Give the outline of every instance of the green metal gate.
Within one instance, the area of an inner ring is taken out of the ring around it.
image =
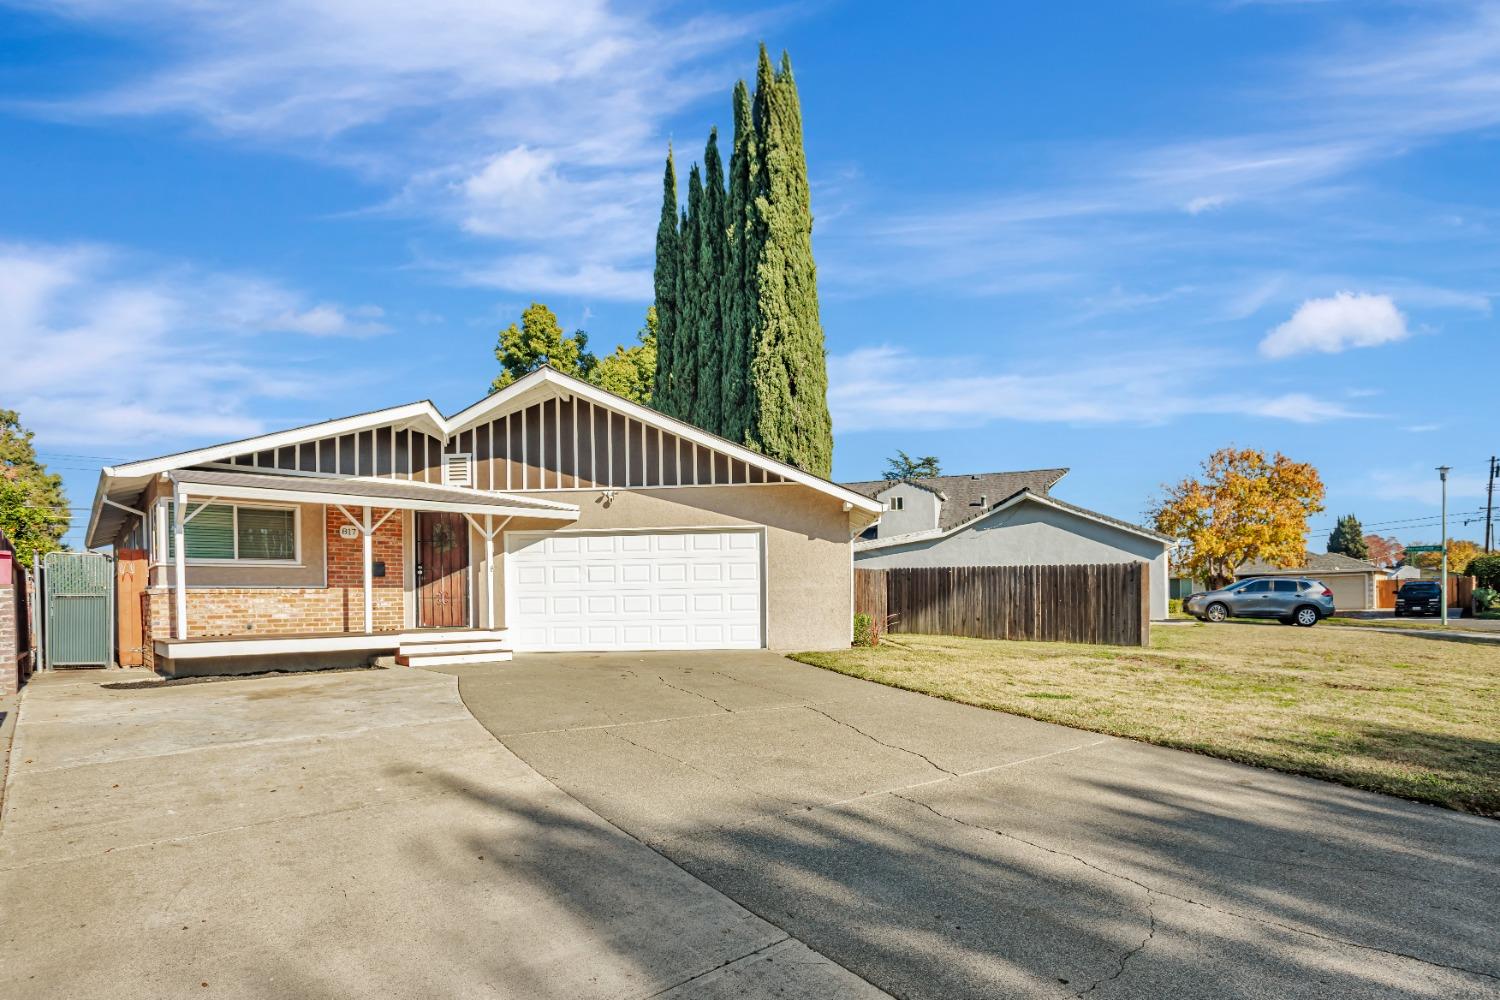
[[[109,666],[112,660],[113,561],[106,556],[92,553],[54,552],[44,556],[43,571],[46,617],[44,637],[46,666]]]

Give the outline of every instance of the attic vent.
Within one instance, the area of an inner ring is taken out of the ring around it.
[[[987,504],[987,495],[979,495],[977,499],[973,501],[971,501],[970,506],[979,507],[985,507]]]
[[[443,484],[447,486],[469,487],[473,486],[472,456],[467,453],[456,453],[443,455]]]

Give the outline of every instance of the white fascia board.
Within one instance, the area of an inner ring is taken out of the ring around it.
[[[561,504],[540,509],[530,506],[531,500],[525,500],[526,506],[499,506],[491,504],[465,503],[459,500],[421,500],[318,491],[314,488],[302,490],[179,482],[176,487],[184,497],[278,500],[284,502],[327,504],[392,509],[480,513],[570,521],[578,519],[578,506]]]
[[[216,445],[190,451],[104,468],[103,473],[108,476],[149,476],[185,467],[214,462],[248,452],[273,450],[326,437],[337,436],[404,421],[420,423],[423,417],[431,421],[431,428],[438,437],[447,434],[445,421],[432,403],[423,401],[350,417],[346,417],[293,429]]]
[[[694,443],[822,492],[877,516],[883,510],[878,501],[766,456],[587,383],[542,367],[448,419],[450,437],[480,422],[489,414],[503,409],[516,397],[543,383],[547,383],[645,424],[665,430]]]

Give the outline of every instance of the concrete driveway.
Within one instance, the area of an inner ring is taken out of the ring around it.
[[[454,669],[467,707],[510,750],[597,813],[792,938],[894,996],[919,998],[1002,997],[1500,997],[1500,823],[1313,781],[961,706],[832,674],[766,653],[518,656],[510,665]]]
[[[129,678],[125,671],[43,674],[23,693],[0,841],[0,993],[18,999],[460,997],[555,998],[878,997],[880,993],[596,816],[498,744],[462,707],[453,677],[420,671],[390,670],[240,680],[142,690],[107,690],[100,683]]]

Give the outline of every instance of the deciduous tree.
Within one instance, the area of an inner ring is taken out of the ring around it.
[[[15,550],[18,561],[29,566],[34,557],[64,548],[61,539],[68,529],[71,518],[61,477],[50,473],[38,459],[33,443],[33,433],[22,426],[17,411],[0,408],[0,528]]]
[[[1369,554],[1368,559],[1376,565],[1389,568],[1400,565],[1404,557],[1404,546],[1395,536],[1381,536],[1371,533],[1364,536],[1364,541]]]
[[[520,325],[513,323],[499,334],[495,355],[501,366],[501,372],[491,383],[491,392],[497,391],[544,365],[571,376],[587,379],[597,359],[587,351],[587,335],[582,329],[565,336],[555,314],[545,305],[533,301],[523,312]]]
[[[1448,543],[1448,571],[1453,574],[1461,574],[1471,560],[1484,554],[1482,545],[1469,540],[1449,538]],[[1443,553],[1437,552],[1416,553],[1406,560],[1408,564],[1416,566],[1424,570],[1440,571]],[[1429,544],[1440,544],[1438,539]]]
[[[613,353],[600,358],[588,378],[593,384],[638,403],[652,405],[657,360],[659,319],[654,305],[647,312],[644,326],[637,332],[637,345],[617,347]]]
[[[896,455],[886,460],[888,467],[882,478],[892,480],[931,478],[941,475],[938,457],[929,455],[914,459],[903,450],[897,449]]]
[[[1202,465],[1202,474],[1163,488],[1163,494],[1154,504],[1149,514],[1158,531],[1186,540],[1186,548],[1179,553],[1175,563],[1186,574],[1219,587],[1232,580],[1237,568],[1256,559],[1280,566],[1295,566],[1304,559],[1307,518],[1321,511],[1325,489],[1315,468],[1277,453],[1269,459],[1263,451],[1228,447],[1214,452]]]
[[[1330,534],[1327,545],[1327,552],[1345,555],[1362,560],[1368,560],[1370,556],[1369,548],[1365,541],[1362,526],[1355,515],[1350,514],[1339,518],[1334,529]]]

